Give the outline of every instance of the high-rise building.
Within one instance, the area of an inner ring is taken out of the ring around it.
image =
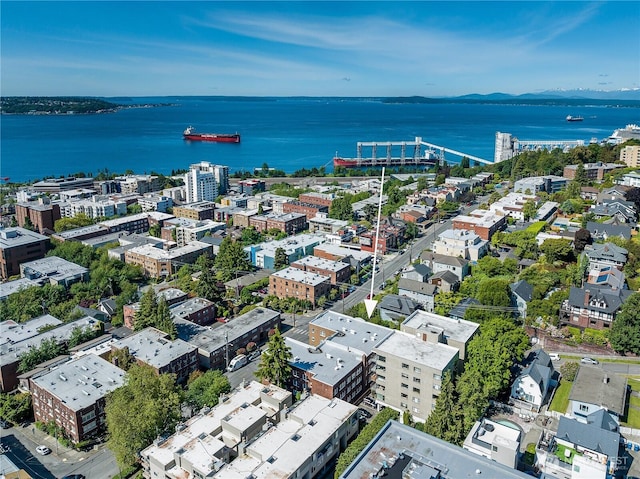
[[[640,164],[640,146],[636,145],[631,146],[626,146],[620,150],[620,161],[625,163],[629,167],[633,168],[637,168]]]
[[[211,202],[219,195],[227,193],[229,189],[229,170],[228,166],[211,164],[210,162],[202,161],[202,162],[190,165],[190,170],[185,176],[185,183],[187,191],[187,203],[206,200]]]

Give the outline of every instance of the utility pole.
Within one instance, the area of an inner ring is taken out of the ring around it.
[[[228,333],[229,332],[225,331],[225,367],[226,369],[229,365],[228,343]]]

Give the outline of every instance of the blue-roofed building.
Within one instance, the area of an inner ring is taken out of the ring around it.
[[[512,305],[517,308],[520,317],[526,318],[527,307],[527,303],[533,299],[533,287],[526,280],[521,280],[510,284]]]

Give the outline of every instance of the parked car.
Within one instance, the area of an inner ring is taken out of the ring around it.
[[[596,365],[600,363],[595,359],[588,357],[584,357],[581,359],[581,363],[583,364],[587,364]]]
[[[560,355],[557,353],[549,353],[549,357],[552,361],[556,361],[560,360]]]
[[[47,455],[51,453],[51,450],[47,447],[43,445],[40,445],[36,447],[36,452],[37,452],[42,455]]]
[[[237,370],[244,366],[248,363],[248,359],[246,355],[242,354],[240,354],[232,359],[229,364],[227,368],[227,372],[232,372]]]
[[[260,357],[262,353],[263,352],[259,349],[256,349],[248,354],[248,360],[251,361],[256,359]]]
[[[68,475],[63,477],[62,479],[85,479],[85,476],[81,474],[71,474],[73,475]]]
[[[11,424],[7,421],[3,420],[5,419],[0,419],[0,428],[5,429],[7,429],[11,427]]]
[[[366,409],[360,408],[357,411],[358,418],[363,420],[368,419],[372,417],[372,414],[368,411]]]

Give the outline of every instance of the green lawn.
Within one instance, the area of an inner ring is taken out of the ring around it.
[[[628,378],[627,382],[633,391],[640,392],[640,380]]]
[[[628,409],[627,421],[621,423],[625,426],[630,427],[636,429],[640,429],[640,410],[630,407]]]
[[[559,412],[563,414],[565,413],[568,407],[569,401],[569,397],[572,384],[571,382],[561,380],[559,385],[556,390],[552,401],[549,407],[550,410]]]
[[[632,406],[636,406],[636,407],[640,408],[640,397],[631,395],[629,399],[629,405]]]
[[[575,454],[582,455],[576,452],[573,448],[570,448],[560,444],[558,444],[555,454],[558,459],[563,462],[570,464],[572,464]],[[569,457],[566,456],[564,452],[568,450],[569,452]]]

